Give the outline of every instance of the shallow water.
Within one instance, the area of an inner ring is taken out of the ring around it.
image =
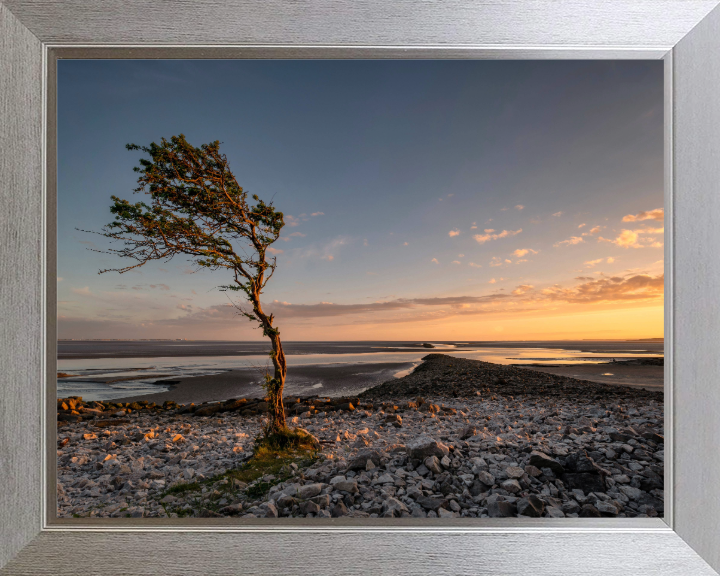
[[[261,374],[272,367],[267,355],[259,353],[268,346],[258,342],[202,342],[192,343],[182,342],[152,343],[142,348],[127,345],[139,342],[72,342],[60,341],[57,370],[74,376],[58,380],[57,397],[77,395],[87,399],[100,400],[167,391],[169,387],[152,383],[159,380],[216,374],[231,369],[244,369]],[[288,366],[337,366],[358,365],[358,373],[364,373],[363,365],[382,363],[412,363],[411,367],[393,374],[398,378],[409,374],[427,354],[436,352],[499,364],[559,364],[608,362],[614,359],[645,357],[663,357],[663,342],[580,342],[531,343],[527,342],[489,343],[433,343],[436,348],[424,348],[415,343],[368,342],[290,343],[285,345]],[[210,355],[213,349],[228,352],[230,347],[232,355]],[[128,356],[133,349],[143,356]],[[110,382],[125,377],[138,379]],[[187,351],[188,356],[177,355],[180,350]],[[74,355],[95,356],[78,358]],[[169,351],[173,355],[161,356]]]

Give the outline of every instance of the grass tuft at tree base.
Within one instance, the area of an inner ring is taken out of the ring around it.
[[[256,439],[254,457],[258,456],[258,451],[278,452],[278,456],[282,456],[284,452],[296,452],[307,451],[314,452],[320,450],[320,444],[317,438],[302,428],[285,428],[279,431],[266,431]]]

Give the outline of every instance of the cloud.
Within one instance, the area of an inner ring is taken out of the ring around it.
[[[536,255],[540,251],[537,251],[532,249],[528,249],[522,248],[524,249],[518,249],[513,252],[513,255],[519,258],[521,258],[529,253]]]
[[[503,262],[502,258],[498,257],[493,257],[489,265],[492,267],[502,266]]]
[[[552,214],[553,217],[559,217],[563,215],[565,213],[561,211],[558,212]]]
[[[458,254],[458,258],[462,258],[466,255],[463,254]]]
[[[322,256],[322,259],[325,259],[329,261],[333,261],[334,259],[334,255],[330,254],[326,254],[328,255]]]
[[[157,288],[161,290],[168,291],[170,290],[170,287],[168,285],[164,284],[152,284],[151,283],[150,288],[155,289]]]
[[[267,250],[269,252],[272,254],[282,254],[284,251],[281,249],[277,249],[272,247],[268,247]]]
[[[460,233],[460,231],[458,230],[452,230],[447,234],[451,237],[458,236]]]
[[[363,241],[363,246],[368,246],[368,241],[369,240],[365,239]]]
[[[658,241],[653,237],[642,237],[643,234],[659,234],[664,233],[664,228],[646,228],[642,229],[632,230],[623,229],[619,235],[614,240],[601,237],[597,238],[599,242],[607,242],[615,244],[620,247],[625,248],[643,248],[647,247],[658,248],[663,246],[663,243]]]
[[[511,231],[505,230],[499,233],[495,233],[495,229],[486,229],[484,235],[477,234],[472,237],[479,243],[482,244],[488,241],[503,238],[510,236],[514,236],[522,232],[522,228],[515,231]]]
[[[57,281],[59,282],[63,281],[63,277],[57,277]]]
[[[478,268],[482,268],[482,265],[471,262],[469,264],[470,267]]]
[[[634,215],[627,215],[623,217],[622,222],[632,222],[648,220],[664,221],[664,209],[662,208],[652,210],[648,211],[644,211]]]
[[[294,227],[299,225],[301,221],[297,218],[296,218],[291,215],[284,215],[284,220],[286,225],[290,227]]]
[[[574,236],[570,238],[559,242],[553,245],[556,247],[567,245],[574,245],[585,242],[584,241],[583,237]]]
[[[79,288],[72,288],[71,291],[72,292],[79,295],[89,296],[93,295],[88,285],[87,287]]]
[[[473,222],[470,228],[471,229],[477,229],[477,225],[476,222]],[[491,218],[489,221],[492,220]]]
[[[306,234],[299,232],[294,232],[289,235],[291,237],[305,237],[306,235]]]
[[[520,211],[523,210],[525,206],[520,204],[519,204],[515,206],[515,210],[516,209]]]
[[[584,238],[586,236],[591,236],[597,233],[602,230],[603,226],[596,226],[594,227],[588,231],[581,234]]]
[[[197,292],[193,289],[191,289],[191,293],[195,295],[197,295]]]
[[[432,258],[431,262],[434,263],[439,264],[438,260],[436,258]]]
[[[459,264],[457,265],[461,264],[461,262],[457,260],[452,261],[452,264]]]
[[[513,296],[514,295],[523,295],[530,291],[534,289],[534,285],[524,284],[516,287],[516,289],[512,291]]]
[[[580,281],[591,281],[595,279],[593,277],[583,276],[579,276],[574,278],[574,279]]]
[[[404,246],[408,246],[408,242],[404,242],[403,245]]]
[[[320,216],[325,215],[324,212],[315,212],[310,215],[314,217],[316,216]]]
[[[586,223],[582,223],[578,225],[578,229],[582,228],[587,225],[586,224]]]
[[[491,278],[488,282],[488,283],[492,284],[496,283],[496,279],[495,278]]]
[[[615,262],[615,258],[613,257],[608,257],[606,258],[601,258],[593,260],[587,261],[586,260],[585,265],[589,268],[591,268],[600,263],[604,261],[609,264],[611,264]]]
[[[564,288],[555,286],[541,291],[543,296],[552,301],[561,301],[569,303],[593,303],[609,301],[628,301],[658,299],[663,297],[664,289],[664,275],[655,276],[643,275],[636,275],[628,278],[616,277],[607,277],[589,281],[572,288]]]
[[[528,262],[528,260],[526,259],[520,259],[515,262],[517,264]]]

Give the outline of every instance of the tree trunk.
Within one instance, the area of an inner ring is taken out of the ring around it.
[[[272,347],[271,357],[274,368],[274,375],[272,379],[268,378],[266,385],[268,398],[270,421],[266,432],[271,433],[281,432],[286,429],[286,420],[283,402],[283,392],[287,369],[286,362],[278,330],[272,326],[273,316],[267,316],[261,308],[259,289],[251,295],[255,315],[262,325],[264,333],[271,341]]]
[[[273,359],[274,371],[273,386],[271,386],[272,392],[269,391],[269,403],[271,420],[270,424],[270,428],[273,433],[286,429],[286,420],[283,402],[283,392],[287,369],[286,362],[279,335],[277,332],[271,336],[273,352],[272,361]]]

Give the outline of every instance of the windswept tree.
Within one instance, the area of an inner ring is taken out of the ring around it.
[[[150,198],[145,202],[132,203],[114,196],[111,210],[116,219],[104,227],[99,234],[124,244],[122,248],[103,251],[136,261],[127,267],[99,271],[124,273],[156,260],[166,261],[182,254],[199,266],[212,270],[225,269],[233,281],[220,289],[243,293],[252,308],[249,312],[240,308],[242,315],[257,323],[271,343],[270,357],[274,368],[274,376],[266,375],[265,389],[269,398],[270,421],[266,433],[271,434],[286,431],[286,423],[282,396],[287,369],[278,328],[274,324],[274,316],[262,310],[261,294],[276,269],[276,258],[268,256],[270,246],[277,241],[284,225],[283,214],[254,194],[251,202],[231,171],[218,141],[194,147],[181,134],[146,146],[127,144],[127,150],[140,150],[151,158],[140,158],[140,165],[133,169],[140,174],[135,193],[146,193]]]

